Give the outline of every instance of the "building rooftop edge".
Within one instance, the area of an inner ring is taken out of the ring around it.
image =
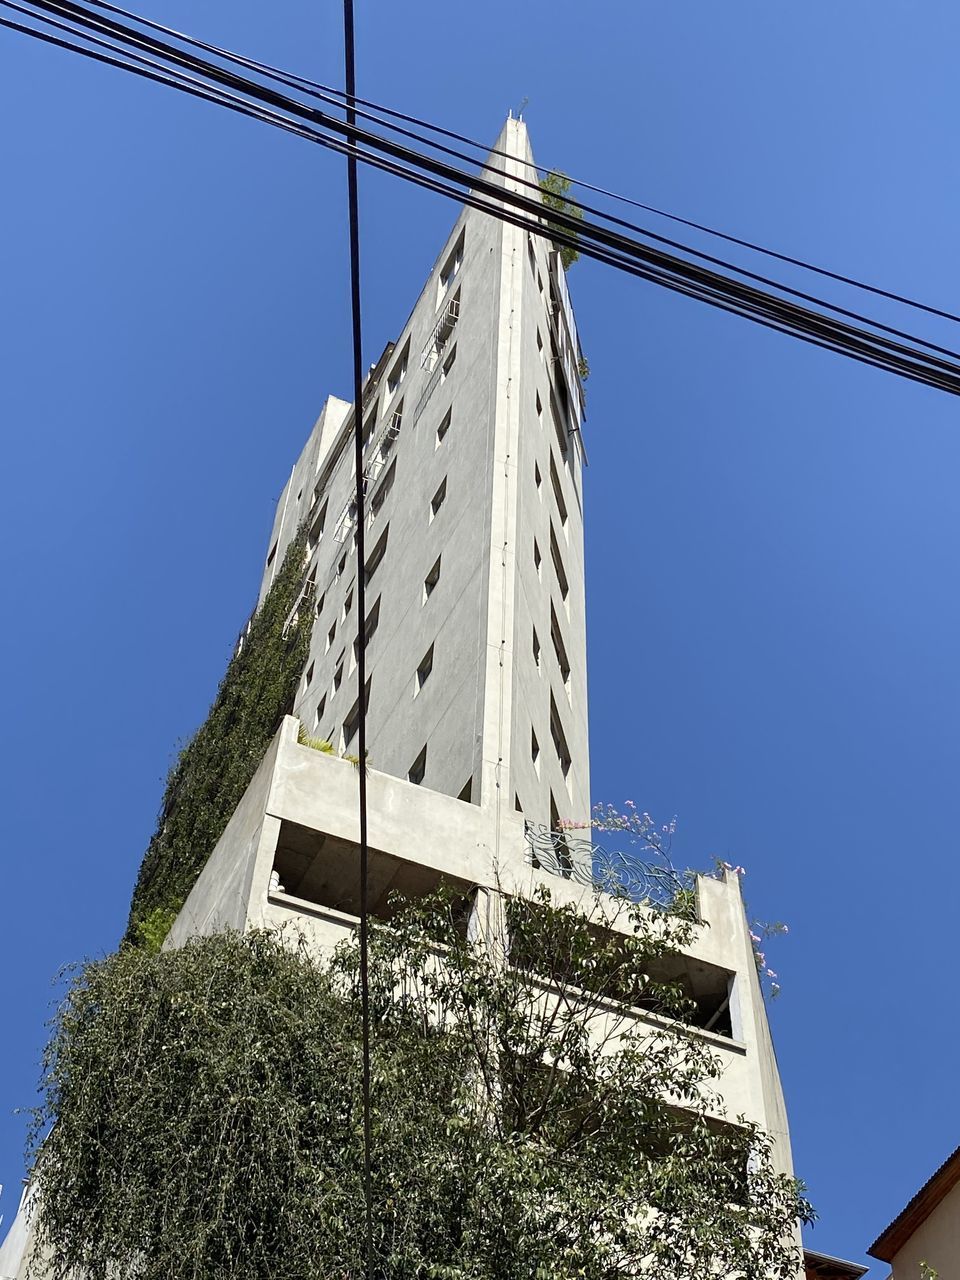
[[[960,1146],[947,1158],[873,1243],[867,1251],[870,1256],[889,1263],[922,1222],[927,1218],[960,1180]]]

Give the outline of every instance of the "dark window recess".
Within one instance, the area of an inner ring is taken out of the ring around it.
[[[365,576],[365,583],[369,583],[384,557],[387,547],[389,526],[387,526],[367,560],[364,572]]]
[[[386,474],[375,491],[370,501],[370,508],[372,517],[376,518],[392,488],[396,477],[396,458],[394,458]]]
[[[416,674],[415,694],[422,689],[432,673],[434,657],[434,647],[432,644],[418,666]]]
[[[365,622],[364,631],[365,646],[370,643],[379,625],[380,615],[380,605],[382,597],[378,597],[368,614]]]
[[[425,776],[427,753],[427,748],[425,744],[408,772],[408,781],[417,785],[421,785]]]
[[[550,458],[550,475],[558,513],[562,527],[567,524],[567,509],[564,501],[560,479],[552,452]]]
[[[312,554],[321,540],[327,515],[328,503],[325,501],[322,507],[316,518],[311,526],[308,536],[308,552]]]
[[[468,803],[472,803],[472,794],[473,778],[471,774],[458,795],[458,800]]]
[[[430,596],[440,580],[441,566],[441,558],[439,555],[428,573],[424,581],[423,596],[425,602]]]
[[[267,569],[271,568],[276,558],[278,543],[274,543],[269,552],[266,563]]]
[[[359,728],[360,710],[360,702],[358,697],[343,723],[343,750],[347,749],[353,741]],[[365,685],[364,706],[365,713],[369,706],[371,678],[368,678]]]
[[[560,625],[555,610],[551,604],[551,636],[562,680],[565,687],[569,686],[570,672],[570,667],[562,637]]]
[[[438,446],[442,442],[448,431],[452,420],[452,407],[447,411],[437,429],[437,442]]]
[[[550,550],[562,599],[566,600],[569,593],[569,586],[562,560],[558,542],[551,522],[550,537]]]
[[[357,844],[283,820],[280,828],[273,869],[277,872],[283,892],[318,907],[325,907],[355,916],[359,913],[360,891],[358,849]],[[451,908],[454,925],[461,936],[465,936],[475,897],[475,888],[469,883],[417,864],[405,862],[371,848],[369,855],[370,914],[377,919],[388,920],[396,913],[402,899],[423,899],[443,887],[452,892]]]
[[[571,765],[571,759],[559,714],[555,701],[551,692],[550,701],[550,729],[560,768],[564,778],[568,777]]]
[[[446,497],[447,485],[446,477],[445,476],[431,502],[431,520],[436,517],[444,502]]]

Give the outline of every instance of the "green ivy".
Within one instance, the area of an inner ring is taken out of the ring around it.
[[[304,608],[285,639],[282,630],[303,586],[306,531],[301,529],[290,545],[280,569],[239,651],[229,664],[206,719],[179,756],[168,777],[157,827],[145,854],[133,894],[126,941],[150,949],[158,947],[190,891],[253,776],[284,715],[290,711],[307,656],[312,623],[311,610]]]
[[[571,218],[582,220],[583,212],[580,206],[565,198],[571,186],[571,180],[560,171],[551,171],[539,183],[542,194],[542,202],[548,208]],[[579,258],[579,251],[571,245],[557,244],[563,269],[568,270]],[[564,226],[561,231],[576,241],[578,238],[577,233]],[[548,223],[548,229],[555,231],[561,230],[558,224]]]

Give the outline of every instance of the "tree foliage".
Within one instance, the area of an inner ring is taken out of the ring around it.
[[[543,204],[549,209],[578,220],[582,220],[583,212],[579,205],[569,201],[566,197],[572,182],[563,172],[551,170],[540,182]],[[562,266],[567,270],[579,259],[579,252],[571,245],[557,244]],[[562,230],[564,234],[577,240],[577,233],[555,223],[548,223],[548,228],[554,232]]]
[[[372,922],[371,943],[373,1210],[377,1275],[385,1280],[526,1280],[553,1277],[611,1280],[648,1273],[662,1280],[698,1280],[713,1274],[759,1280],[795,1277],[798,1258],[790,1231],[809,1211],[794,1181],[773,1171],[768,1139],[751,1124],[717,1124],[704,1105],[720,1066],[704,1039],[688,1032],[680,991],[649,976],[651,960],[688,942],[696,923],[597,898],[588,912],[555,906],[546,893],[527,905],[482,892],[468,934],[460,904],[447,896],[399,906],[388,926]],[[359,1280],[364,1274],[359,956],[355,940],[321,964],[290,936],[254,932],[201,938],[162,954],[131,948],[80,969],[59,1011],[46,1057],[34,1149],[38,1236],[64,1278],[73,1267],[92,1280]],[[639,1021],[615,999],[626,991],[642,1001],[647,1015]],[[614,912],[627,930],[608,931]]]
[[[252,623],[241,649],[231,660],[206,719],[180,754],[168,776],[157,827],[144,856],[132,899],[127,941],[156,948],[193,885],[254,774],[284,713],[289,712],[307,656],[312,618],[305,608],[286,638],[282,632],[302,586],[306,532],[302,529],[291,543],[275,579]]]

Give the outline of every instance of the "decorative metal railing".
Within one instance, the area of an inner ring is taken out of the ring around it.
[[[525,834],[527,848],[526,861],[535,868],[631,901],[667,908],[682,902],[694,887],[692,877],[678,872],[667,862],[657,863],[647,862],[626,853],[606,849],[586,838],[572,836],[566,831],[553,831],[545,826],[527,822]]]
[[[396,410],[368,447],[369,461],[364,473],[366,480],[375,480],[379,475],[387,459],[400,432],[402,423],[402,411]]]

